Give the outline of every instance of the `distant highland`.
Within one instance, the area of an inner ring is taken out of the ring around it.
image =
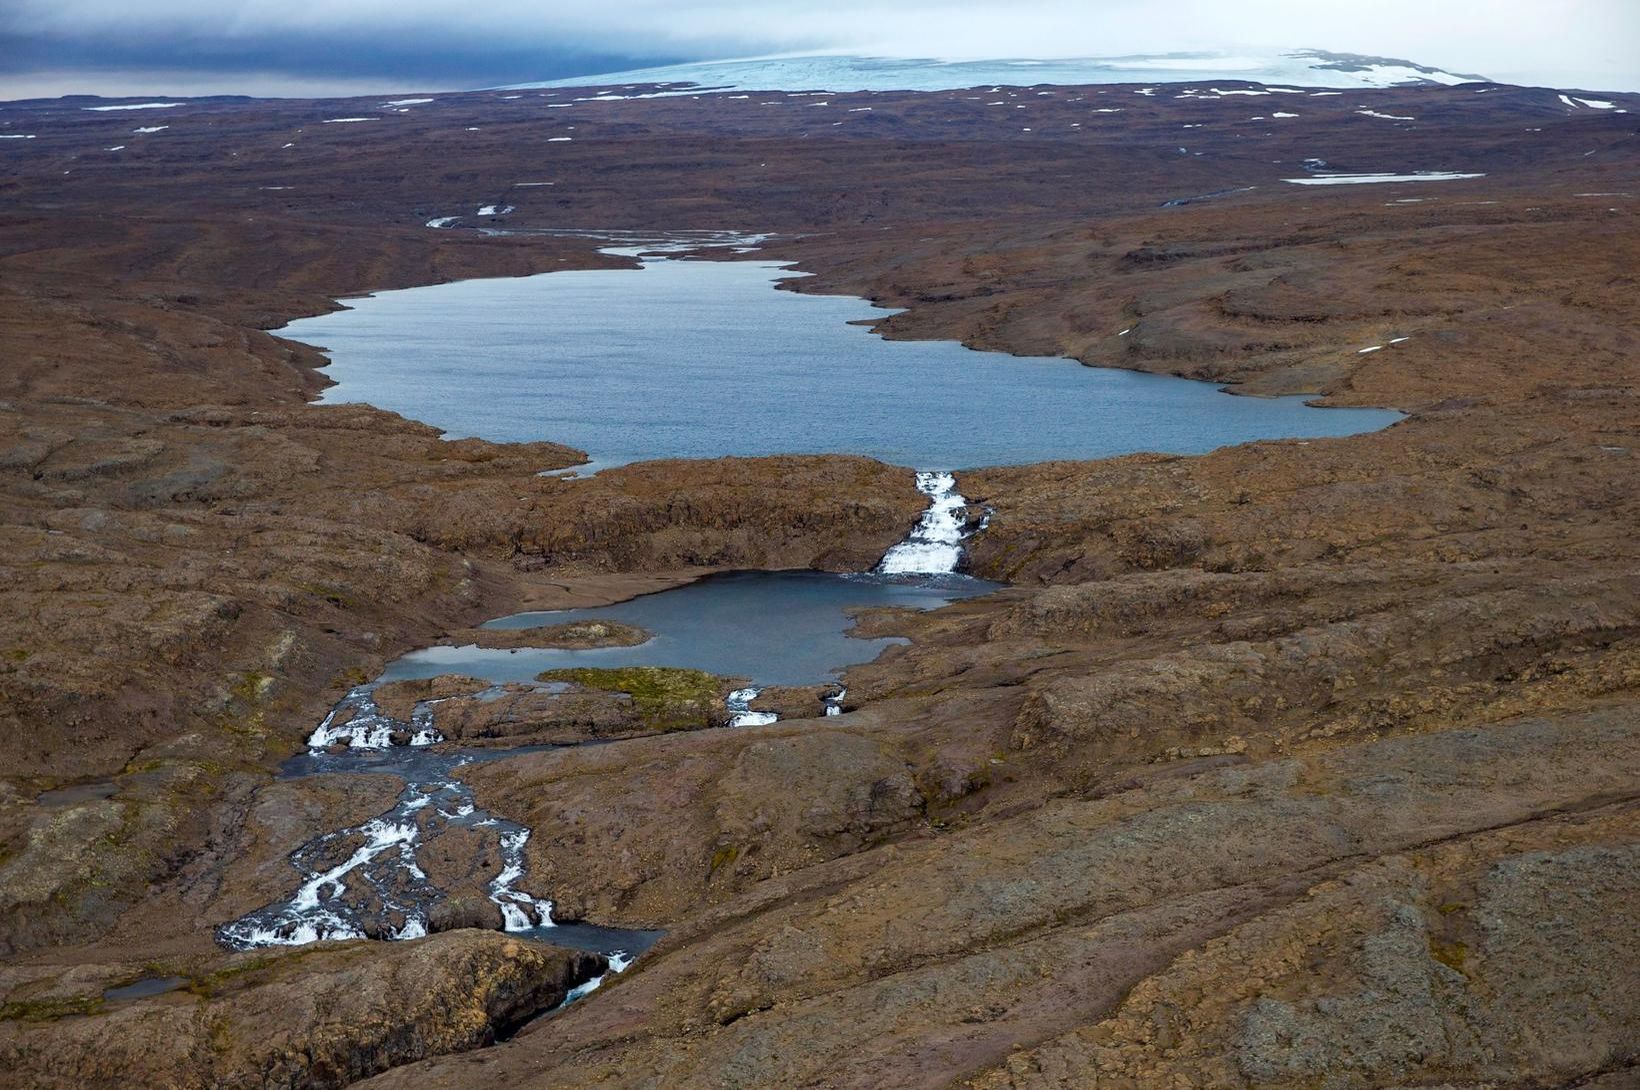
[[[1345,88],[1490,82],[1485,76],[1451,72],[1407,60],[1306,49],[1286,51],[1186,52],[1149,55],[1051,59],[1001,59],[954,61],[815,54],[690,63],[515,85],[519,87],[596,86],[633,86],[641,84],[684,84],[717,90],[821,90],[835,92],[906,90],[942,90],[990,84],[1019,85],[1160,82],[1192,82],[1215,79]]]

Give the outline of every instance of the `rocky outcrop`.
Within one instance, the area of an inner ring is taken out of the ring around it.
[[[539,687],[514,686],[492,699],[455,698],[440,704],[436,714],[437,729],[448,741],[465,746],[540,744],[568,744],[633,735],[650,731],[625,693],[602,691],[549,691]]]
[[[397,720],[409,722],[418,704],[426,701],[435,701],[441,704],[453,699],[468,697],[490,687],[490,683],[482,679],[459,675],[445,674],[430,678],[395,681],[379,685],[372,691],[372,697],[383,713]]]
[[[920,822],[923,802],[915,781],[893,745],[849,731],[811,724],[719,729],[529,755],[472,768],[468,777],[480,805],[501,809],[534,828],[555,830],[554,835],[533,837],[525,850],[535,892],[551,898],[565,917],[632,926],[679,919],[705,900],[718,901],[772,875],[853,852],[911,830]]]
[[[446,636],[443,642],[457,646],[471,645],[489,649],[535,648],[582,649],[617,646],[637,646],[651,639],[651,634],[637,627],[613,621],[589,620],[520,628],[475,628],[458,631]]]
[[[1092,1081],[1124,1090],[1157,1085],[1294,1087],[1325,1085],[1352,1088],[1444,1082],[1458,1072],[1475,1083],[1564,1085],[1610,1072],[1622,1086],[1640,1062],[1634,1043],[1636,985],[1632,974],[1612,970],[1630,956],[1640,878],[1633,824],[1598,816],[1577,832],[1549,823],[1390,858],[1316,886],[1306,897],[1187,953],[1135,989],[1109,1019],[1030,1048],[972,1084],[978,1090],[1059,1086]]]
[[[794,871],[747,890],[668,939],[670,952],[607,997],[494,1054],[489,1073],[533,1087],[620,1085],[714,1086],[725,1069],[751,1085],[940,1086],[976,1077],[981,1085],[1075,1086],[1107,1075],[1136,1088],[1175,1075],[1180,1085],[1384,1085],[1456,1071],[1519,1071],[1544,1084],[1633,1062],[1634,1022],[1631,918],[1639,737],[1631,705],[1580,716],[1523,720],[1340,748],[1306,757],[1204,768],[1099,797],[1063,796],[1033,809]],[[462,1086],[461,1069],[433,1064],[370,1086]],[[1583,1020],[1571,1040],[1550,1028]]]
[[[603,959],[595,955],[552,949],[483,932],[461,930],[414,943],[327,945],[281,955],[241,955],[190,981],[186,990],[124,1003],[89,1002],[90,1013],[37,1022],[15,1017],[0,1024],[0,1067],[33,1087],[126,1087],[140,1071],[143,1083],[183,1088],[232,1087],[331,1090],[398,1065],[485,1045],[561,1002],[571,987],[602,971]]]

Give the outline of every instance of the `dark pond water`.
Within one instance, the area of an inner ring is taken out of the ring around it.
[[[791,273],[768,261],[650,260],[639,270],[568,271],[521,278],[487,279],[387,292],[349,301],[350,310],[293,322],[280,334],[329,349],[333,380],[324,402],[363,401],[436,425],[453,435],[508,440],[550,439],[589,451],[595,468],[654,458],[791,453],[855,453],[925,470],[1113,456],[1143,450],[1191,454],[1260,438],[1354,434],[1387,426],[1398,414],[1375,410],[1311,408],[1299,398],[1228,397],[1211,384],[1078,365],[1072,361],[969,351],[955,342],[888,341],[851,322],[881,318],[885,312],[856,297],[800,295],[771,286]]]
[[[486,627],[521,628],[587,619],[615,620],[653,632],[654,639],[640,646],[581,650],[547,649],[490,650],[470,646],[429,648],[411,653],[390,664],[382,677],[392,680],[460,673],[500,682],[531,680],[542,670],[566,667],[648,665],[694,668],[729,677],[744,677],[757,686],[815,684],[829,681],[840,668],[872,660],[895,639],[861,639],[848,636],[851,608],[876,606],[927,609],[994,590],[997,584],[958,575],[887,576],[871,574],[847,575],[794,571],[790,572],[741,572],[712,576],[678,588],[603,607],[519,614],[490,621]]]
[[[140,979],[130,984],[105,990],[102,997],[109,1002],[117,1002],[151,997],[179,989],[187,983],[187,978],[180,976],[152,976]]]
[[[117,792],[117,786],[111,781],[78,784],[43,791],[36,798],[36,802],[47,807],[78,805],[82,803],[110,798]]]

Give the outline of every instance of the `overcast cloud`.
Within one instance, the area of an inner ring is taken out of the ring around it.
[[[0,97],[77,91],[132,92],[356,93],[363,89],[440,89],[559,77],[678,60],[704,60],[782,52],[830,50],[894,56],[959,58],[1096,56],[1249,46],[1309,47],[1392,56],[1507,81],[1605,89],[1640,89],[1640,0],[1178,0],[601,0],[597,3],[527,0],[184,0],[5,0],[0,5]]]

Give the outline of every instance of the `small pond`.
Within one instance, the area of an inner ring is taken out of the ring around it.
[[[586,649],[483,649],[472,646],[428,648],[407,654],[389,665],[382,677],[388,681],[459,673],[499,682],[532,681],[540,671],[565,667],[650,665],[693,668],[729,677],[741,677],[758,686],[821,684],[842,668],[871,660],[896,639],[852,638],[850,610],[865,607],[932,608],[994,590],[996,584],[959,575],[888,576],[875,574],[843,575],[804,571],[739,572],[710,576],[678,588],[603,607],[519,614],[490,621],[486,627],[522,628],[584,620],[613,620],[648,630],[654,638],[639,646]]]

